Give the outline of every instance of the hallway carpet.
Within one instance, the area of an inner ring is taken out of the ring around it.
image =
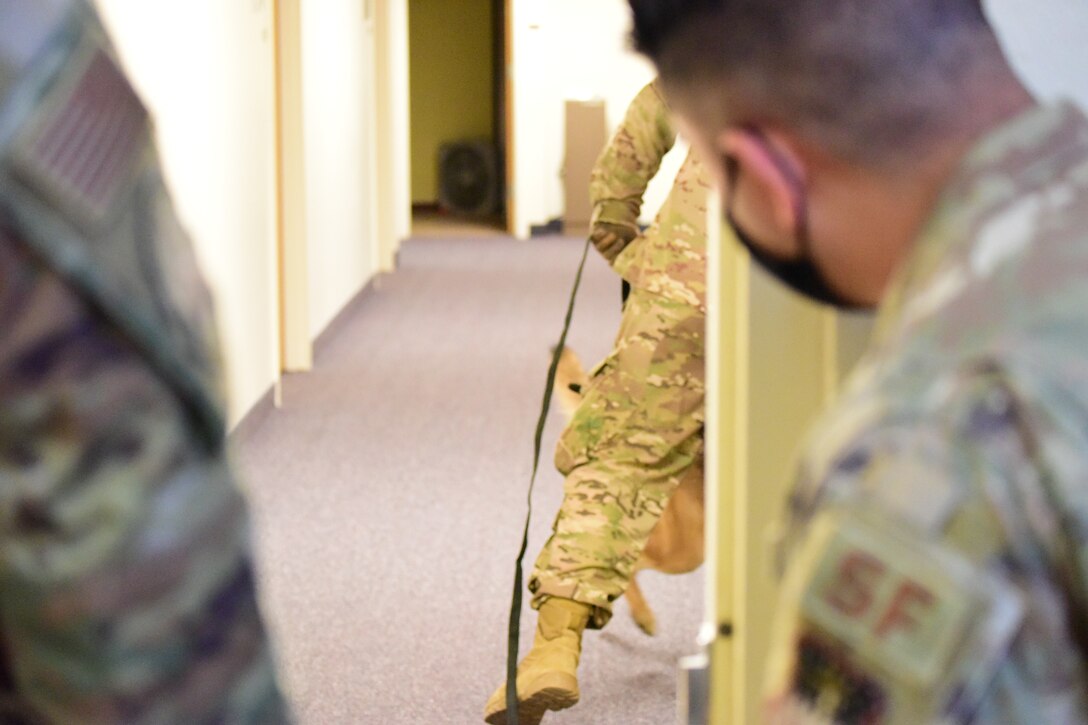
[[[249,428],[234,444],[251,500],[265,612],[277,640],[281,673],[300,721],[308,725],[479,724],[485,699],[504,677],[505,635],[514,560],[522,526],[534,424],[543,387],[549,346],[556,341],[582,242],[552,237],[524,243],[501,239],[412,240],[403,247],[399,271],[383,278],[351,306],[320,346],[314,372],[285,379],[284,406]],[[702,608],[702,570],[682,578],[643,573],[645,594],[658,615],[659,636],[647,638],[632,624],[624,601],[606,630],[587,633],[581,670],[582,703],[544,721],[552,725],[667,725],[675,722],[675,663],[693,650]],[[589,367],[608,351],[619,320],[619,281],[592,252],[570,339]],[[548,420],[525,574],[546,537],[561,497],[561,479],[552,467],[551,452],[564,420],[556,409]],[[528,649],[536,613],[523,615],[522,655]]]

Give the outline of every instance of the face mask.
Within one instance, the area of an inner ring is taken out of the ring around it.
[[[793,260],[782,259],[768,253],[737,223],[732,210],[739,167],[735,159],[726,156],[725,161],[727,174],[728,194],[725,211],[726,219],[738,239],[760,266],[780,282],[801,295],[821,303],[844,309],[857,309],[858,305],[842,297],[826,283],[809,253],[810,244],[804,204],[798,203],[796,211],[798,222],[798,243],[801,249],[801,256]],[[782,172],[795,181],[785,162],[772,152],[771,157]]]

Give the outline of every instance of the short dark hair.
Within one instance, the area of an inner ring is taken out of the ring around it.
[[[817,142],[847,158],[870,161],[907,155],[952,127],[976,80],[992,70],[1002,53],[978,0],[632,0],[635,46],[656,63],[669,100],[702,124],[785,122]]]

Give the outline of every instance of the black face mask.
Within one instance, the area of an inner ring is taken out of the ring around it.
[[[737,222],[732,209],[739,169],[736,159],[726,156],[725,161],[728,188],[725,212],[726,219],[739,241],[762,268],[782,283],[799,294],[815,301],[843,309],[858,309],[859,305],[844,298],[826,283],[809,252],[810,243],[808,231],[806,210],[803,202],[799,202],[795,211],[798,222],[798,242],[802,254],[796,259],[788,260],[777,257],[763,250]],[[778,168],[795,182],[794,176],[786,163],[771,150],[771,157]]]

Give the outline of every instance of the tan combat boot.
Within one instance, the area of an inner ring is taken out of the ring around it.
[[[579,691],[576,673],[580,655],[582,634],[587,624],[592,608],[588,605],[568,599],[550,598],[540,606],[534,646],[518,666],[516,682],[519,705],[519,725],[538,725],[547,711],[567,709],[579,701]],[[489,699],[485,707],[484,720],[491,725],[505,725],[507,712],[505,683]]]

